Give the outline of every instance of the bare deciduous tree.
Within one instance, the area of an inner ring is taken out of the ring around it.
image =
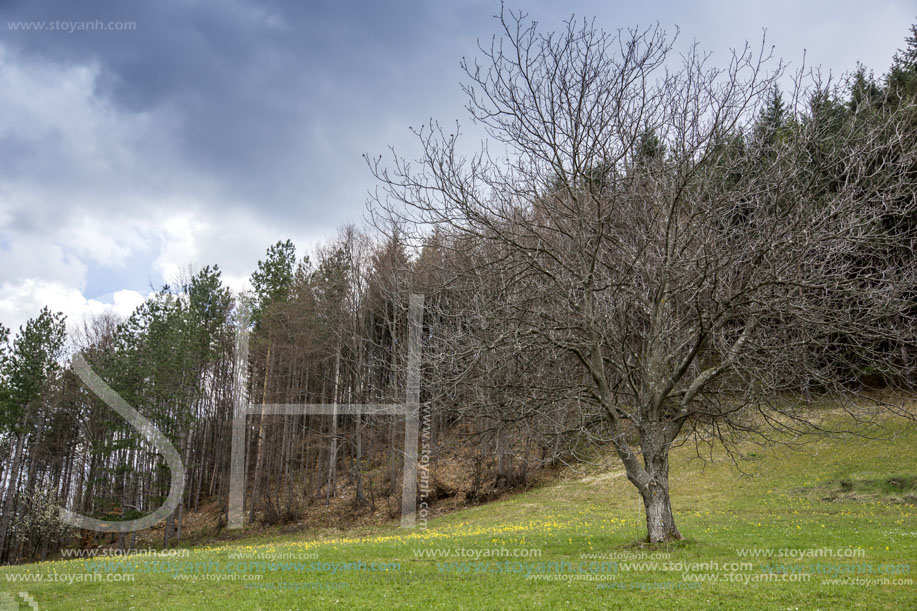
[[[417,131],[422,154],[414,165],[396,155],[387,166],[379,158],[369,163],[383,187],[372,208],[384,224],[400,226],[408,239],[428,240],[434,227],[438,247],[448,250],[443,279],[460,296],[432,318],[457,320],[443,344],[455,352],[432,356],[437,367],[452,367],[456,380],[495,354],[538,353],[540,387],[531,387],[530,405],[547,398],[576,408],[580,424],[610,442],[644,501],[649,542],[679,539],[669,497],[669,450],[683,439],[731,441],[744,431],[765,440],[773,429],[795,435],[829,429],[795,398],[826,394],[849,398],[864,365],[882,372],[888,382],[913,379],[915,266],[906,264],[915,243],[914,106],[838,108],[837,86],[799,74],[783,121],[771,129],[760,120],[784,69],[763,46],[733,53],[726,67],[714,68],[696,45],[676,57],[672,42],[659,27],[606,33],[589,22],[570,21],[559,33],[543,34],[523,15],[501,15],[502,35],[481,48],[480,62],[466,63],[468,112],[490,138],[475,155],[462,156],[458,130],[449,133],[433,122]],[[855,420],[864,416],[848,402],[841,402]]]

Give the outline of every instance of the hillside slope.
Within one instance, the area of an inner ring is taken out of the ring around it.
[[[673,503],[685,543],[649,549],[638,543],[645,533],[639,497],[614,464],[569,476],[560,483],[431,520],[425,529],[365,526],[340,534],[320,533],[248,538],[241,544],[194,548],[184,555],[61,561],[0,568],[0,608],[7,609],[13,599],[27,609],[24,592],[42,609],[303,609],[346,608],[386,609],[633,608],[674,609],[917,609],[917,427],[893,422],[886,440],[821,440],[803,451],[749,449],[742,475],[723,454],[704,464],[690,447],[677,448],[672,457]]]

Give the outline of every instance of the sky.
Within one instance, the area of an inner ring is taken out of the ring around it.
[[[108,310],[127,316],[150,292],[186,269],[217,263],[230,287],[240,291],[270,243],[290,238],[303,253],[347,223],[364,224],[367,194],[376,184],[362,156],[386,154],[390,145],[408,158],[419,149],[409,130],[431,119],[469,126],[461,86],[460,58],[477,56],[477,40],[489,41],[498,28],[499,1],[423,1],[185,0],[134,1],[0,0],[0,322],[14,330],[47,305],[68,315],[72,328],[90,315]],[[798,67],[802,59],[838,74],[853,70],[858,61],[878,75],[884,74],[917,14],[911,1],[633,1],[506,2],[507,9],[524,10],[546,30],[558,29],[571,14],[588,17],[607,30],[659,22],[670,33],[678,26],[682,49],[693,40],[725,63],[730,48],[761,39],[763,29],[778,55]]]

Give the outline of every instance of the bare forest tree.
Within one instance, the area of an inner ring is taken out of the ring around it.
[[[786,71],[765,47],[742,49],[719,68],[695,45],[676,55],[672,40],[658,27],[608,33],[587,22],[570,21],[560,32],[544,34],[523,15],[501,15],[502,35],[481,48],[481,60],[465,63],[467,110],[488,138],[476,153],[464,156],[460,134],[432,122],[417,131],[420,159],[370,160],[370,167],[383,186],[371,205],[378,225],[398,226],[407,240],[440,249],[439,282],[454,296],[430,317],[461,322],[441,325],[436,366],[465,388],[498,389],[482,402],[511,419],[526,419],[561,407],[556,429],[590,431],[594,440],[612,445],[644,503],[649,542],[680,539],[669,496],[669,450],[682,440],[731,444],[744,436],[790,438],[831,428],[788,397],[838,396],[855,423],[868,417],[848,400],[861,384],[864,367],[879,373],[887,384],[914,384],[916,268],[914,264],[917,148],[913,101],[889,105],[879,100],[848,107],[840,101],[842,87],[811,73],[797,73],[789,103],[784,104],[777,88]],[[876,406],[905,414],[903,406],[885,402]]]

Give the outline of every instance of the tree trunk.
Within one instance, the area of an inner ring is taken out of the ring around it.
[[[362,463],[363,459],[362,434],[362,420],[361,415],[358,411],[354,417],[355,427],[355,460],[354,468],[356,479],[356,489],[354,503],[354,507],[361,507],[366,504],[363,487]]]
[[[284,417],[284,425],[282,449],[281,453],[282,477],[281,487],[284,497],[285,511],[292,511],[293,499],[292,482],[291,471],[290,467],[292,442],[295,417],[290,414]]]
[[[177,518],[175,518],[176,524],[174,534],[176,543],[181,540],[185,503],[184,493],[175,513]],[[183,464],[187,466],[191,463],[190,458],[190,446],[189,439],[191,435],[190,430],[183,435],[182,448]]]
[[[16,498],[21,466],[21,461],[26,434],[20,431],[17,436],[17,440],[11,464],[8,487],[7,488],[2,510],[0,514],[0,560],[4,558],[3,548],[12,518],[14,503],[15,496]]]
[[[341,354],[342,347],[338,346],[335,363],[334,381],[332,402],[333,400],[331,427],[331,445],[329,454],[328,477],[328,486],[326,492],[326,505],[330,502],[330,498],[335,495],[336,481],[336,466],[338,441],[337,437],[338,433],[338,387],[339,383]]]
[[[667,481],[663,484],[654,483],[646,487],[642,494],[646,514],[647,532],[647,541],[651,543],[657,543],[683,539],[675,524],[671,508],[670,498]]]
[[[173,514],[169,514],[166,519],[164,526],[163,533],[163,548],[169,548],[171,534],[173,522]]]
[[[388,482],[386,490],[385,496],[389,496],[395,493],[397,485],[397,481],[400,468],[400,464],[397,443],[397,435],[398,427],[397,423],[393,417],[389,417],[389,436],[388,434],[389,446]]]
[[[260,498],[261,480],[263,475],[267,420],[262,406],[262,412],[259,416],[255,469],[253,478],[249,522],[254,523],[257,509]],[[265,359],[265,371],[262,392],[262,405],[267,402],[268,386],[271,367],[271,361],[273,342],[269,337],[268,349]]]
[[[653,423],[642,426],[640,432],[645,474],[639,487],[644,503],[647,525],[647,542],[656,543],[683,539],[675,524],[670,501],[668,477],[669,466],[668,461],[668,452],[669,444],[675,435],[663,425]]]
[[[668,453],[670,445],[678,430],[674,425],[667,425],[656,422],[647,422],[640,427],[640,446],[643,459],[643,465],[621,434],[613,439],[616,450],[624,465],[628,480],[637,488],[643,500],[647,526],[647,543],[658,543],[684,539],[675,524],[670,501],[668,478]]]

